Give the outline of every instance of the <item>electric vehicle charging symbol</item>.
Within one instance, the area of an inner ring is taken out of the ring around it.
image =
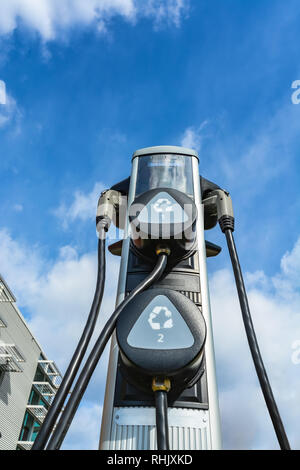
[[[149,323],[152,329],[156,330],[165,329],[169,329],[173,327],[174,326],[173,324],[172,313],[167,307],[163,306],[156,306],[150,314],[148,319],[148,323]],[[155,321],[157,322],[153,321],[163,312],[164,312],[164,316],[165,318],[163,324],[161,322]]]

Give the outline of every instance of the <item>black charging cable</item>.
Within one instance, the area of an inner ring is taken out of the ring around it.
[[[169,439],[168,416],[168,402],[167,395],[170,388],[170,383],[169,379],[155,377],[152,382],[152,389],[154,393],[155,400],[156,418],[157,447],[158,450],[170,450]]]
[[[59,414],[63,406],[80,366],[95,328],[103,295],[105,282],[105,257],[106,233],[110,225],[110,218],[103,217],[97,227],[99,239],[98,242],[98,266],[96,288],[90,312],[83,331],[74,353],[53,401],[48,411],[44,421],[32,447],[32,450],[42,450],[46,445]]]
[[[153,270],[120,304],[113,313],[105,325],[92,350],[85,363],[68,401],[55,428],[47,446],[47,450],[59,450],[71,424],[78,407],[84,394],[93,373],[97,365],[105,347],[115,328],[118,317],[125,306],[138,294],[148,288],[162,276],[167,264],[167,254],[162,252],[158,256],[157,262]]]
[[[223,233],[225,233],[226,238],[232,264],[242,315],[247,337],[251,353],[260,385],[273,425],[281,450],[290,450],[290,446],[273,394],[260,352],[251,316],[246,292],[242,273],[237,253],[233,235],[234,227],[234,219],[232,216],[224,215],[219,220],[220,226]]]

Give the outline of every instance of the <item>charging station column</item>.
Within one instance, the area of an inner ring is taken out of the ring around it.
[[[206,266],[206,249],[204,237],[204,224],[199,172],[198,154],[192,150],[179,147],[152,147],[134,152],[128,199],[128,209],[134,200],[145,193],[153,195],[153,201],[160,189],[165,199],[177,197],[177,192],[192,199],[199,215],[195,223],[196,233],[196,240],[191,250],[183,255],[179,248],[178,256],[170,265],[166,275],[155,287],[176,291],[189,298],[199,309],[199,316],[203,314],[207,330],[202,363],[194,381],[188,384],[188,388],[181,390],[178,396],[174,396],[168,407],[170,448],[174,450],[220,449],[221,445],[220,424],[210,306]],[[132,385],[121,372],[121,361],[115,334],[112,339],[101,430],[100,449],[113,450],[156,449],[155,411],[153,398]],[[117,305],[151,270],[151,257],[148,256],[146,243],[141,257],[130,237],[129,221],[127,216],[123,245],[117,297]]]

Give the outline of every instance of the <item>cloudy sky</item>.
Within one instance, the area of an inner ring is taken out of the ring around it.
[[[251,310],[266,367],[292,447],[299,449],[300,389],[300,114],[299,97],[300,63],[299,42],[300,6],[296,0],[68,0],[0,0],[0,271],[16,295],[19,306],[45,351],[64,370],[75,346],[92,300],[96,274],[96,240],[94,218],[99,191],[130,175],[130,155],[138,148],[154,145],[184,145],[200,151],[200,173],[231,192],[236,216],[236,240],[247,285]],[[206,234],[207,239],[224,247],[218,258],[208,260],[224,447],[234,449],[272,449],[278,447],[251,362],[223,235],[216,228]],[[107,351],[96,372],[64,444],[64,448],[97,449],[106,372]],[[118,259],[108,256],[107,285],[97,332],[113,309],[118,271]]]

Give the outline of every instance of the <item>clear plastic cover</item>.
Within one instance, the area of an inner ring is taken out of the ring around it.
[[[155,154],[139,157],[136,191],[136,196],[145,192],[151,189],[160,188],[174,188],[192,197],[194,197],[192,167],[192,157],[184,155],[170,154]]]

